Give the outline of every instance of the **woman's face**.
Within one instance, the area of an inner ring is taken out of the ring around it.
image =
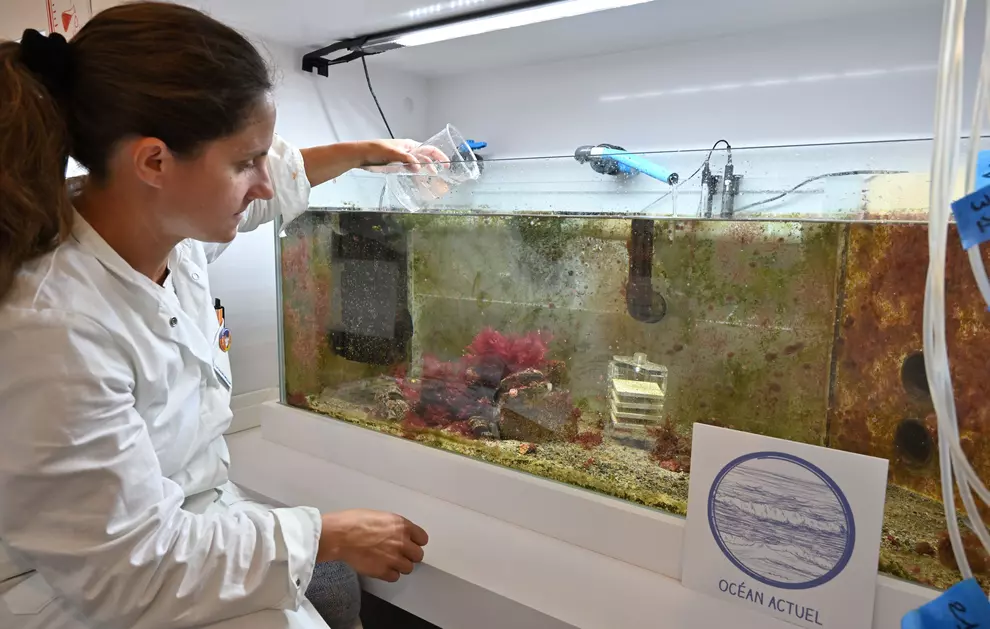
[[[234,135],[208,143],[193,159],[177,159],[173,161],[160,189],[162,203],[158,204],[159,221],[167,232],[181,239],[189,238],[205,242],[228,242],[234,238],[242,215],[252,201],[273,198],[274,192],[267,168],[267,154],[273,140],[276,115],[274,104],[269,96],[259,105],[243,129]]]

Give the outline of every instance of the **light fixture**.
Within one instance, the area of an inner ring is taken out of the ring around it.
[[[421,45],[463,37],[585,14],[610,9],[644,3],[651,0],[565,0],[523,9],[468,20],[446,25],[416,31],[396,38],[395,43],[404,47]]]
[[[326,47],[307,53],[303,58],[303,70],[309,72],[317,71],[321,76],[328,76],[329,66],[348,62],[362,57],[400,48],[427,44],[590,13],[645,3],[653,0],[531,0],[506,6],[484,9],[457,16],[442,18],[424,23],[336,42]],[[325,58],[330,53],[349,51],[345,55],[332,59]]]

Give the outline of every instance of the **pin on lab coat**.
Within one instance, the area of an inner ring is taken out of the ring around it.
[[[0,629],[168,629],[207,626],[226,629],[327,628],[304,596],[312,573],[321,526],[319,511],[306,507],[273,509],[245,498],[228,480],[229,455],[223,435],[230,423],[229,360],[217,342],[218,325],[206,267],[225,247],[185,241],[173,250],[164,287],[133,270],[78,214],[72,236],[54,252],[26,266],[0,310],[0,555],[7,555],[8,573],[25,575],[0,595]],[[248,231],[280,215],[288,222],[307,208],[310,188],[299,152],[276,136],[268,163],[276,196],[271,200],[254,202],[244,216],[239,231]]]

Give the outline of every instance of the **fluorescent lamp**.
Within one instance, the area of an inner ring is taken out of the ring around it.
[[[397,45],[407,47],[427,44],[547,21],[644,3],[652,0],[562,0],[557,2],[520,10],[506,12],[425,29],[398,36],[392,40]]]
[[[463,15],[440,18],[417,26],[413,25],[387,31],[341,40],[303,55],[302,70],[308,72],[317,72],[322,76],[328,76],[329,67],[395,49],[432,43],[610,9],[646,3],[653,0],[525,0],[516,4],[515,8],[511,5],[483,9]],[[438,10],[468,6],[486,0],[453,0],[444,4],[435,5],[422,9],[427,13]],[[328,59],[327,55],[337,53],[337,57]]]

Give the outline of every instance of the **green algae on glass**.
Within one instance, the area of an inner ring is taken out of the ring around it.
[[[305,212],[286,227],[281,244],[281,287],[282,299],[285,389],[290,398],[297,402],[310,392],[348,382],[354,379],[371,377],[384,372],[384,368],[345,360],[332,352],[328,335],[331,324],[332,279],[331,246],[337,216],[331,212]]]
[[[574,237],[573,231],[567,219],[555,219],[551,217],[541,217],[520,216],[508,218],[509,228],[517,230],[519,234],[524,247],[543,256],[550,262],[554,262],[563,257],[568,241]]]
[[[325,244],[328,240],[327,215],[308,212],[289,225],[281,245],[281,274],[283,338],[286,359],[284,367],[285,388],[291,397],[297,398],[311,391],[321,389],[321,367],[326,355],[321,330],[325,328],[329,315],[329,298],[327,291],[330,279],[329,257]]]
[[[658,224],[653,276],[662,275],[667,287],[668,316],[679,324],[666,344],[663,360],[671,373],[668,383],[668,409],[675,422],[686,427],[697,421],[715,420],[729,427],[767,435],[818,444],[823,443],[831,340],[834,332],[835,301],[842,227],[829,224],[703,222]]]
[[[611,357],[645,351],[651,359],[667,365],[671,375],[670,414],[682,425],[713,418],[736,428],[814,443],[823,442],[829,351],[833,330],[840,227],[827,224],[735,224],[726,222],[676,223],[656,222],[653,286],[667,297],[668,316],[658,324],[645,324],[631,319],[626,312],[625,285],[628,275],[629,221],[618,219],[553,219],[522,216],[499,220],[462,222],[424,217],[413,237],[415,323],[421,346],[446,359],[456,356],[483,326],[516,333],[538,328],[552,333],[554,355],[568,364],[573,395],[591,398],[605,393],[604,371]],[[679,387],[674,383],[691,381],[691,387]]]
[[[937,491],[937,457],[907,465],[893,443],[898,423],[908,415],[934,433],[934,417],[926,402],[905,392],[899,370],[905,358],[918,348],[925,265],[923,224],[877,226],[795,221],[654,220],[651,284],[667,301],[666,317],[653,324],[633,319],[627,304],[631,223],[629,219],[450,214],[389,214],[408,233],[408,289],[413,328],[410,360],[384,369],[335,357],[326,337],[333,278],[329,256],[334,213],[314,218],[309,212],[288,228],[282,256],[286,388],[292,404],[366,428],[647,506],[684,514],[689,474],[660,467],[671,462],[651,457],[651,431],[626,442],[607,436],[600,445],[595,441],[610,423],[607,372],[612,357],[641,352],[669,369],[663,419],[684,437],[698,421],[761,434],[881,456],[892,460],[879,567],[886,573],[941,588],[958,580],[958,572],[939,553],[944,527]],[[455,362],[485,327],[513,336],[538,331],[549,339],[547,359],[565,364],[564,376],[553,384],[564,388],[580,413],[579,430],[585,441],[537,444],[465,437],[450,430],[412,429],[394,414],[376,410],[371,386],[401,373],[416,378],[426,357]],[[990,341],[972,278],[964,272],[965,254],[950,252],[951,353],[960,396],[963,446],[979,470],[990,469],[990,450],[979,400],[986,397],[978,348]]]

